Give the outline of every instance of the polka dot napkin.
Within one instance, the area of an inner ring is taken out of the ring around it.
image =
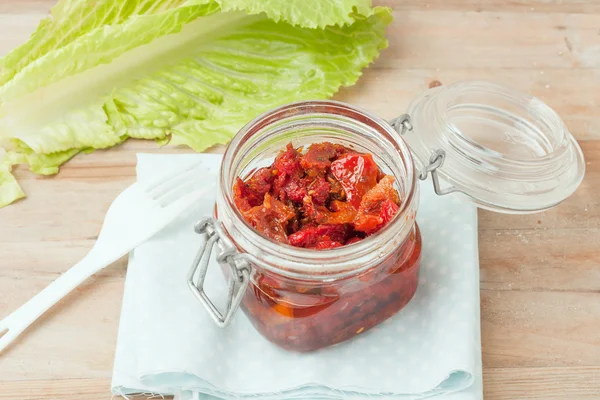
[[[479,306],[479,286],[476,209],[451,197],[439,197],[432,192],[430,180],[421,183],[421,202],[417,219],[423,235],[423,253],[419,288],[414,298],[404,310],[379,326],[343,344],[312,353],[300,354],[286,351],[272,345],[255,330],[242,312],[238,312],[229,328],[218,329],[187,286],[186,275],[202,240],[193,231],[193,225],[200,218],[211,214],[215,198],[207,198],[187,215],[130,254],[115,360],[112,387],[114,394],[152,393],[157,394],[175,394],[179,400],[230,399],[388,399],[482,399]],[[206,162],[206,172],[197,179],[216,179],[221,156],[209,155],[138,155],[137,180],[142,181],[198,161]],[[225,281],[217,267],[211,267],[207,279],[208,294],[222,301],[226,290]]]

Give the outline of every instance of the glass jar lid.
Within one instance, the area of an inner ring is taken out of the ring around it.
[[[558,204],[571,195],[581,183],[585,170],[585,162],[580,148],[559,116],[547,105],[535,97],[503,86],[487,82],[470,81],[430,89],[414,100],[408,111],[408,116],[398,118],[391,123],[401,133],[413,152],[417,169],[421,174],[420,178],[425,179],[430,171],[437,194],[460,195],[480,207],[499,212],[514,213],[529,213],[545,210]]]

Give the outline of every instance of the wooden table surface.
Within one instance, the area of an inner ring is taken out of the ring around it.
[[[410,100],[436,79],[445,85],[463,79],[496,80],[535,94],[556,109],[581,144],[586,158],[587,172],[583,184],[574,196],[553,210],[530,216],[509,216],[479,211],[479,242],[481,270],[481,301],[485,399],[600,399],[600,0],[389,0],[383,2],[394,8],[395,21],[388,31],[390,46],[356,86],[335,96],[389,118],[403,112]],[[30,198],[0,211],[0,318],[17,308],[85,255],[94,242],[106,210],[117,194],[134,181],[135,154],[139,151],[160,151],[153,144],[131,141],[122,147],[75,158],[55,177],[45,178],[32,175],[22,167],[15,172]],[[110,399],[109,390],[126,266],[124,258],[85,283],[37,322],[0,357],[0,399]],[[0,56],[24,40],[54,2],[49,0],[0,0]]]

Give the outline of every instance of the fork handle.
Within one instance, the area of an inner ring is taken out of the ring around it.
[[[30,325],[44,313],[84,281],[107,265],[115,261],[120,257],[107,261],[105,257],[100,257],[92,250],[79,262],[60,276],[43,290],[1,321],[0,324],[0,353]]]

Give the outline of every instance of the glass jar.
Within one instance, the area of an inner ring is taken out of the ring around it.
[[[311,101],[289,104],[263,114],[245,126],[230,143],[223,158],[215,216],[198,222],[196,229],[205,239],[188,277],[188,283],[219,326],[226,326],[240,305],[259,332],[272,342],[284,348],[297,351],[310,351],[342,342],[366,331],[394,315],[408,303],[417,289],[422,237],[415,221],[419,200],[418,179],[425,180],[430,174],[436,193],[458,195],[483,207],[502,212],[531,212],[543,210],[557,204],[573,193],[582,180],[585,163],[580,149],[556,113],[537,99],[504,87],[484,82],[464,82],[451,86],[432,89],[416,99],[405,114],[388,123],[374,115],[349,105],[332,101]],[[336,143],[372,155],[384,173],[394,176],[402,204],[394,219],[383,229],[359,242],[333,249],[321,250],[299,248],[272,241],[253,229],[234,206],[233,185],[237,177],[245,178],[258,168],[270,165],[277,154],[290,142],[297,147],[326,141]],[[213,248],[229,282],[229,296],[225,311],[219,311],[202,288]]]

